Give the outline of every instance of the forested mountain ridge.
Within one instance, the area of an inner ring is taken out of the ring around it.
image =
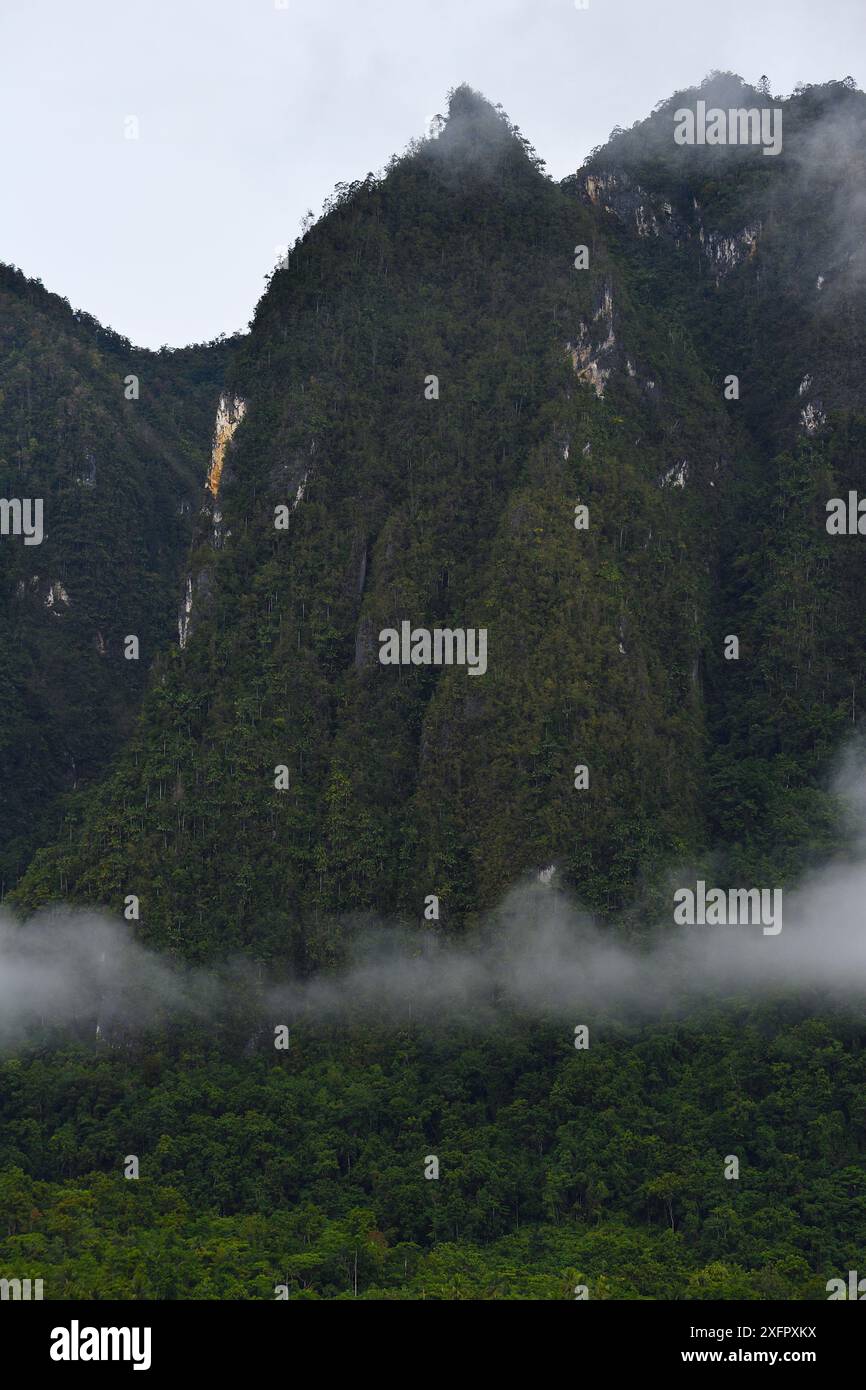
[[[150,882],[144,930],[200,953],[188,923],[192,904],[212,923],[212,942],[277,952],[309,911],[367,908],[414,915],[429,892],[455,923],[488,906],[519,873],[554,861],[594,907],[614,910],[670,860],[712,849],[732,872],[785,875],[826,838],[829,811],[820,790],[830,755],[857,716],[863,671],[856,539],[826,535],[824,505],[860,482],[864,419],[864,99],[849,80],[780,99],[719,73],[596,150],[578,174],[555,186],[520,132],[476,94],[458,88],[438,139],[415,143],[382,177],[343,187],[271,280],[247,340],[155,356],[141,401],[126,401],[111,375],[112,409],[124,413],[124,449],[153,449],[148,414],[178,452],[117,531],[122,541],[143,531],[160,575],[158,601],[126,566],[107,570],[128,598],[123,628],[142,631],[148,656],[172,638],[172,609],[180,607],[184,653],[165,662],[116,779],[70,810],[61,849],[44,855],[22,892],[30,904],[65,893],[114,906],[132,874]],[[40,551],[3,546],[20,604],[40,607],[47,669],[80,628],[81,661],[99,670],[103,638],[70,593],[55,527]],[[377,661],[378,632],[403,622],[486,628],[490,669],[473,682],[461,670],[389,669]],[[784,121],[781,148],[675,146],[675,111],[700,100],[710,107],[775,106]],[[19,341],[24,304],[79,335],[63,361],[78,362],[89,332],[113,373],[137,364],[128,344],[7,272],[7,342]],[[69,437],[44,417],[70,496],[54,509],[68,530],[82,508],[104,506],[112,485],[92,487],[96,455],[68,395]],[[43,753],[47,785],[65,788],[93,775],[93,726],[66,692],[54,713],[82,745]],[[149,662],[124,661],[100,697],[124,709],[126,685],[139,691]],[[227,841],[237,848],[236,872],[196,885],[197,868]],[[202,513],[197,510],[218,394],[225,426]],[[4,410],[21,491],[25,414]],[[745,845],[736,809],[746,801],[761,822]],[[136,469],[103,463],[132,498]],[[23,366],[9,351],[7,373],[24,401]],[[183,594],[179,567],[191,535],[195,543]],[[286,766],[291,787],[273,796],[275,767]],[[742,644],[738,663],[722,659],[729,633]],[[588,766],[590,787],[577,794],[571,772]],[[96,547],[77,545],[78,566],[93,565]],[[588,530],[571,524],[579,504],[589,507]],[[30,574],[34,553],[59,574]],[[30,697],[19,673],[12,709]],[[185,418],[170,393],[183,378]],[[82,586],[105,609],[100,584]],[[586,245],[586,270],[571,260]]]
[[[292,1299],[572,1299],[582,1283],[591,1299],[824,1299],[829,1279],[859,1268],[866,1231],[866,1035],[862,1004],[828,1002],[811,983],[638,1015],[594,1000],[567,1019],[511,1010],[495,997],[485,1019],[380,1014],[262,1012],[267,982],[294,968],[323,990],[358,921],[422,920],[426,896],[438,896],[441,916],[411,938],[418,955],[454,936],[473,949],[480,919],[514,881],[550,865],[603,922],[604,947],[670,927],[670,872],[706,864],[718,883],[786,884],[841,842],[827,769],[861,716],[865,648],[860,537],[828,534],[826,501],[863,486],[864,396],[861,249],[864,96],[843,81],[780,98],[719,73],[612,140],[558,185],[517,128],[473,91],[457,88],[437,138],[415,144],[380,177],[343,187],[269,282],[248,336],[201,359],[188,422],[191,516],[176,540],[143,708],[106,776],[64,799],[64,826],[35,856],[12,900],[24,911],[61,899],[120,911],[128,894],[140,900],[141,920],[117,929],[167,953],[206,963],[243,953],[258,963],[195,1021],[104,1030],[84,1011],[72,1039],[45,1031],[0,1061],[0,1254],[4,1274],[46,1278],[47,1298],[272,1298],[284,1286]],[[698,103],[782,108],[782,150],[676,147],[675,111]],[[380,632],[411,626],[487,629],[487,669],[381,664]],[[292,1045],[276,1050],[272,1025],[286,1022]],[[141,1162],[138,1182],[122,1175],[127,1153]]]
[[[385,179],[347,188],[274,276],[226,376],[227,399],[245,403],[220,479],[218,546],[205,537],[193,558],[191,637],[183,654],[165,665],[119,770],[66,826],[61,849],[41,857],[21,891],[29,904],[65,893],[115,906],[143,880],[142,932],[193,956],[245,946],[264,955],[309,951],[308,919],[327,911],[366,909],[419,916],[426,894],[439,896],[443,918],[456,923],[491,905],[516,876],[555,861],[593,906],[614,910],[673,859],[696,855],[706,842],[704,667],[710,659],[720,529],[748,442],[684,325],[673,333],[594,208],[544,177],[533,150],[503,116],[466,88],[456,90],[442,133],[393,162]],[[380,666],[377,634],[404,622],[488,630],[487,674]],[[574,790],[575,765],[590,767],[589,790]],[[274,790],[276,767],[288,768],[289,790]],[[589,269],[575,269],[575,246],[588,247]],[[577,506],[589,507],[589,529],[575,528]],[[279,506],[291,514],[287,531],[274,526]]]
[[[712,744],[704,802],[714,845],[727,847],[729,872],[741,879],[796,873],[806,846],[827,847],[828,811],[821,794],[829,753],[861,720],[864,667],[862,580],[857,537],[827,535],[827,502],[864,486],[866,431],[866,100],[850,80],[804,89],[785,101],[728,74],[715,74],[700,87],[663,101],[648,120],[614,136],[567,185],[599,211],[608,236],[625,256],[673,331],[686,331],[719,390],[736,375],[739,395],[725,406],[738,419],[745,441],[719,542],[721,563],[714,601],[716,624],[714,678],[707,688],[708,726]],[[781,150],[771,158],[748,146],[673,146],[673,115],[703,99],[708,109],[776,108],[781,115]],[[723,632],[739,635],[741,658],[736,665],[718,662]]]
[[[228,343],[155,353],[140,350],[10,266],[0,266],[0,497],[41,502],[43,539],[37,544],[10,533],[0,541],[0,676],[4,716],[0,747],[0,885],[8,892],[36,847],[57,832],[57,798],[94,780],[129,734],[156,650],[171,637],[179,582],[199,498],[221,377],[229,348]],[[139,659],[124,658],[125,636],[138,637]]]

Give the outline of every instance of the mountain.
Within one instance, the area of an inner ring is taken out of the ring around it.
[[[114,778],[69,815],[60,847],[41,855],[21,894],[28,905],[65,894],[117,908],[133,882],[142,885],[142,931],[193,956],[245,947],[265,956],[307,949],[322,910],[421,914],[427,895],[437,895],[445,922],[468,923],[524,872],[554,863],[597,911],[618,911],[680,860],[713,853],[729,873],[788,874],[827,839],[832,817],[821,787],[831,754],[850,723],[866,673],[856,633],[857,543],[826,535],[824,500],[856,485],[863,426],[862,259],[855,221],[838,216],[841,169],[856,177],[863,95],[840,83],[783,101],[785,140],[778,158],[733,146],[681,152],[670,139],[671,111],[688,100],[759,104],[759,92],[722,75],[664,105],[643,125],[617,136],[575,176],[556,186],[516,127],[469,89],[457,89],[442,134],[393,161],[385,178],[345,187],[272,280],[226,376],[224,467],[189,569],[189,641],[183,654],[168,654]],[[379,632],[412,626],[487,630],[487,672],[380,665]],[[804,231],[804,189],[817,165],[823,171]],[[740,637],[740,661],[723,658],[727,635]],[[739,400],[724,399],[728,373],[740,378]],[[739,810],[746,799],[759,823],[744,830]],[[575,506],[589,507],[589,529],[575,530]],[[578,765],[588,767],[589,788],[574,789]],[[579,245],[588,247],[589,269],[574,269]],[[275,791],[276,768],[287,768],[288,790]]]
[[[0,885],[7,892],[28,863],[34,848],[57,834],[59,798],[94,781],[131,731],[156,650],[172,637],[182,565],[186,557],[229,343],[155,353],[138,350],[12,267],[0,266],[0,496],[41,505],[43,539],[5,533],[0,544],[0,674],[4,715],[0,746]],[[138,637],[138,659],[124,658],[126,636]]]
[[[797,874],[804,847],[827,820],[815,791],[825,783],[828,758],[863,716],[862,578],[858,537],[827,534],[827,502],[864,486],[866,243],[865,101],[852,80],[804,89],[789,100],[770,99],[782,119],[782,149],[769,158],[750,146],[676,147],[669,138],[675,112],[703,99],[710,110],[767,106],[769,98],[730,75],[717,74],[696,90],[677,94],[631,131],[616,134],[570,182],[577,199],[590,202],[673,332],[685,333],[718,391],[733,373],[740,396],[725,405],[741,431],[729,510],[719,541],[720,572],[713,599],[715,671],[707,702],[711,750],[703,798],[713,843],[730,847],[729,871],[741,880]],[[725,665],[717,661],[725,632],[740,636],[740,661]]]
[[[336,194],[270,279],[246,337],[181,353],[140,354],[10,273],[18,317],[6,358],[35,338],[56,376],[39,381],[39,466],[15,486],[51,489],[91,530],[59,529],[54,565],[19,548],[8,577],[41,625],[3,637],[3,661],[61,720],[32,791],[25,839],[9,861],[26,868],[9,900],[24,914],[52,903],[140,912],[127,931],[161,957],[199,966],[195,1016],[105,1029],[86,1010],[65,1035],[43,1029],[0,1063],[0,1197],[9,1217],[0,1256],[23,1276],[41,1268],[61,1298],[299,1298],[571,1299],[580,1284],[596,1299],[824,1299],[829,1276],[855,1269],[864,1238],[864,1012],[802,983],[764,997],[734,988],[689,1010],[619,1013],[601,998],[572,1020],[508,1007],[493,989],[485,1018],[368,1018],[328,1012],[328,984],[365,927],[385,957],[403,927],[411,966],[447,941],[473,951],[508,890],[549,870],[597,919],[603,945],[647,950],[671,925],[671,878],[702,873],[720,885],[792,886],[810,866],[848,851],[831,771],[862,719],[864,583],[858,536],[828,531],[828,502],[864,488],[864,96],[849,79],[779,97],[718,72],[611,139],[560,184],[504,112],[460,86],[436,135]],[[678,113],[772,108],[781,145],[677,144]],[[110,657],[127,631],[148,634],[127,693],[89,644],[101,614]],[[97,463],[96,480],[54,433],[75,364],[85,402],[74,419]],[[321,1012],[287,1018],[266,983],[288,974],[310,981]],[[53,773],[61,731],[92,749],[86,787]],[[14,394],[15,446],[21,450],[28,398],[24,383]],[[73,704],[43,675],[65,655]],[[505,906],[532,943],[529,898]],[[126,404],[120,384],[139,363],[142,398]],[[47,787],[59,831],[36,820]],[[141,1161],[140,1183],[120,1177],[129,1153]],[[458,660],[434,663],[436,631]],[[291,1046],[277,1051],[273,1034],[291,1022]],[[43,319],[69,340],[58,355]]]
[[[59,849],[41,856],[21,889],[27,904],[65,894],[117,907],[137,883],[146,938],[198,957],[245,947],[267,957],[291,947],[306,959],[321,913],[364,910],[420,916],[427,895],[439,897],[442,920],[458,925],[492,904],[521,873],[555,863],[595,908],[621,908],[641,880],[703,846],[708,703],[702,692],[711,639],[723,517],[736,487],[743,434],[690,336],[673,334],[640,277],[606,234],[600,211],[547,179],[518,131],[476,94],[458,88],[442,134],[394,161],[385,178],[346,188],[274,276],[226,376],[226,417],[245,412],[224,452],[213,527],[199,536],[189,576],[190,630],[184,653],[168,653],[115,775],[68,817]],[[379,633],[402,625],[487,630],[487,672],[380,664]],[[575,245],[589,247],[590,269],[575,270]],[[577,764],[589,767],[589,790],[574,790]],[[576,529],[576,506],[589,507],[589,529]],[[275,790],[275,768],[287,768],[289,790]],[[278,507],[288,509],[288,529],[277,529]]]

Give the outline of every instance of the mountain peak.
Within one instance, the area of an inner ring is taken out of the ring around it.
[[[482,176],[498,172],[503,162],[529,164],[539,170],[543,163],[530,143],[510,120],[501,106],[492,103],[481,93],[464,82],[448,92],[448,112],[438,133],[425,147],[426,151],[451,169]]]

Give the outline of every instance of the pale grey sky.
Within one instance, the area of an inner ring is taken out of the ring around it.
[[[591,0],[585,11],[569,0],[105,0],[0,0],[0,260],[10,262],[142,346],[178,345],[246,327],[280,245],[293,242],[307,207],[317,212],[337,181],[363,177],[424,131],[428,116],[444,109],[447,89],[464,80],[504,107],[558,178],[573,170],[616,124],[629,125],[678,88],[698,82],[713,68],[732,69],[751,81],[768,72],[774,92],[789,93],[797,81],[820,82],[850,74],[866,87],[866,0]],[[132,115],[139,121],[139,139],[124,138],[124,121]]]

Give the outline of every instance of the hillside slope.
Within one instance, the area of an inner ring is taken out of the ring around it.
[[[57,833],[58,798],[95,780],[131,730],[156,649],[173,635],[180,572],[189,546],[228,344],[157,353],[138,350],[12,267],[0,266],[0,497],[42,504],[41,544],[11,533],[0,536],[0,686],[4,715],[0,744],[0,892],[10,889],[35,848]],[[125,659],[124,638],[138,637],[139,659]]]
[[[322,910],[376,910],[420,917],[427,894],[439,896],[443,921],[468,920],[523,872],[554,863],[601,910],[620,906],[641,878],[702,845],[706,709],[701,690],[723,515],[745,445],[687,331],[672,334],[623,257],[612,256],[597,212],[545,178],[518,131],[476,94],[458,88],[442,135],[394,161],[385,179],[348,188],[274,276],[227,377],[227,413],[237,425],[221,466],[213,526],[193,555],[186,649],[164,664],[119,771],[65,828],[62,850],[43,856],[23,887],[27,903],[66,893],[115,906],[140,887],[143,933],[195,956],[247,945],[262,955],[308,949]],[[379,633],[402,625],[487,630],[487,670],[381,665]],[[574,789],[576,765],[589,767],[589,789]],[[588,247],[589,269],[575,269],[575,246]],[[589,528],[576,529],[576,506],[589,508]],[[275,789],[276,767],[288,769],[289,789]]]
[[[788,100],[770,98],[727,73],[661,103],[649,120],[613,137],[567,185],[580,202],[596,208],[607,236],[674,331],[687,331],[719,393],[734,374],[740,395],[724,404],[746,439],[724,527],[716,537],[721,563],[711,622],[716,660],[708,665],[705,693],[712,749],[703,801],[714,846],[725,846],[729,876],[739,882],[788,877],[802,868],[804,847],[826,844],[827,810],[819,793],[831,753],[862,721],[866,654],[861,536],[827,534],[827,501],[866,489],[866,99],[850,80],[804,89]],[[671,138],[676,110],[694,108],[700,99],[711,109],[775,107],[782,115],[781,153],[768,158],[754,147],[676,147]],[[740,637],[740,660],[728,663],[718,660],[727,632]]]

